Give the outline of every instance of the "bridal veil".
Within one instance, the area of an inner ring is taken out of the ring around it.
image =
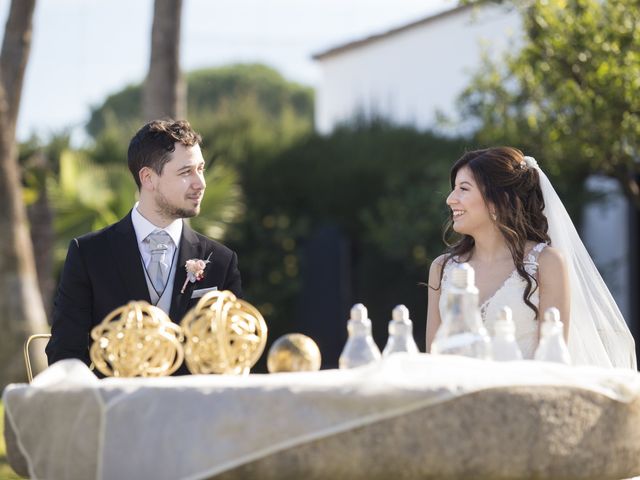
[[[574,364],[579,365],[585,364],[609,367],[637,369],[634,339],[619,309],[579,236],[562,202],[545,174],[532,157],[524,157],[526,164],[538,171],[545,206],[544,213],[548,221],[551,246],[561,251],[567,263],[570,285],[571,303],[568,345]]]

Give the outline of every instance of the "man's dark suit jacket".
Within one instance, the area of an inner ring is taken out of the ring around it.
[[[134,300],[144,300],[150,303],[150,296],[130,212],[124,219],[100,231],[91,233],[71,240],[54,305],[52,325],[52,336],[46,348],[49,364],[68,358],[77,358],[89,365],[90,330],[115,309]],[[230,290],[239,297],[241,293],[241,280],[235,252],[224,246],[196,232],[184,224],[178,254],[173,292],[169,316],[177,324],[197,302],[199,298],[191,299],[192,290],[215,287],[219,290]],[[190,259],[206,259],[210,256],[203,280],[188,283],[184,293],[179,293],[186,279],[185,262]],[[188,373],[183,365],[178,373]]]

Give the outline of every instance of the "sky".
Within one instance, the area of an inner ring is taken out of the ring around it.
[[[153,0],[38,0],[34,20],[33,43],[26,74],[18,123],[18,140],[24,140],[36,133],[43,139],[70,128],[76,139],[83,139],[82,129],[90,114],[91,108],[100,105],[108,95],[127,85],[142,81],[148,67],[153,6]],[[456,6],[456,0],[183,0],[181,51],[181,64],[184,71],[233,63],[260,62],[274,67],[288,79],[313,86],[319,83],[319,69],[310,56],[335,46],[390,29]],[[0,33],[3,34],[10,0],[0,0]]]

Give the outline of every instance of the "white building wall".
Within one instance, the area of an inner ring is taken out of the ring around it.
[[[441,111],[456,120],[455,100],[468,84],[472,73],[480,67],[482,51],[488,51],[493,56],[500,54],[519,37],[520,19],[517,13],[498,6],[492,6],[481,9],[468,8],[359,46],[333,53],[319,59],[322,76],[316,99],[316,129],[322,133],[329,133],[338,124],[352,119],[355,112],[370,114],[377,113],[398,124],[409,124],[421,129],[434,127],[436,111]]]

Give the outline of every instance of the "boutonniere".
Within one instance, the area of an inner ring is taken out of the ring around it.
[[[186,287],[189,282],[193,283],[202,280],[204,277],[204,272],[206,265],[210,262],[211,252],[206,260],[198,259],[191,259],[187,260],[185,264],[185,268],[187,273],[187,277],[185,281],[181,290],[181,293],[184,293]]]

